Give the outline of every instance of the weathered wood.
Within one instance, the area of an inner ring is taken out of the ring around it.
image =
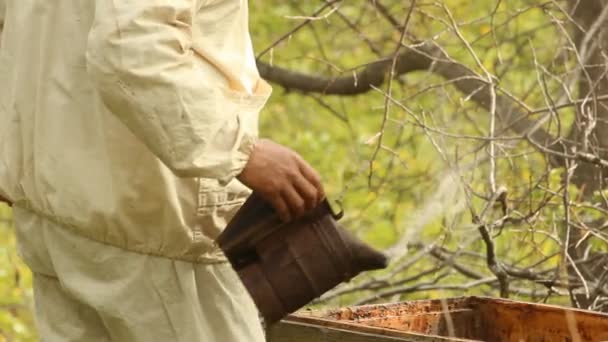
[[[278,324],[270,330],[267,340],[269,342],[305,342],[314,341],[337,342],[384,342],[407,341],[402,339],[388,336],[381,336],[373,334],[369,334],[353,331],[322,327],[299,323],[284,322]]]
[[[441,300],[424,300],[382,305],[371,305],[355,307],[348,307],[335,310],[302,312],[289,317],[274,329],[269,336],[269,342],[281,342],[324,341],[331,342],[404,341],[437,342],[441,341],[540,342],[593,342],[608,341],[608,315],[599,313],[555,306],[481,297],[467,297]]]
[[[487,341],[540,341],[544,342],[563,341],[608,341],[608,316],[593,312],[573,309],[566,309],[553,306],[509,301],[496,299],[498,300],[481,300],[471,303],[480,316],[500,318],[498,320],[486,319],[478,336]]]
[[[271,342],[361,342],[435,342],[464,341],[457,339],[451,339],[417,335],[397,332],[392,334],[387,335],[386,330],[380,334],[375,333],[368,331],[371,329],[340,328],[296,322],[285,321],[276,325],[268,332],[267,341]]]

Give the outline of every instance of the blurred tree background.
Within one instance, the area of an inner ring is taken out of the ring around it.
[[[468,295],[489,295],[608,311],[607,214],[608,204],[604,173],[608,163],[608,0],[487,0],[475,1],[453,0],[425,1],[406,0],[306,1],[250,0],[251,30],[262,76],[274,83],[274,94],[262,115],[262,134],[296,149],[322,173],[329,194],[346,212],[344,224],[365,240],[388,253],[393,260],[388,270],[363,275],[325,295],[314,304],[332,306]],[[30,275],[17,256],[8,208],[0,208],[0,341],[36,341],[31,315]]]
[[[11,228],[12,224],[8,207],[0,204],[0,341],[37,341],[31,311],[33,307],[31,285],[31,274],[27,268],[17,256],[15,237]]]

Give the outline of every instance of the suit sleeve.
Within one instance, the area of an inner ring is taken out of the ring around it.
[[[89,73],[107,108],[115,115],[167,166],[179,177],[200,177],[217,179],[224,183],[228,182],[243,170],[257,138],[257,132],[250,132],[240,126],[239,113],[223,113],[221,104],[222,90],[217,85],[207,81],[200,63],[206,62],[193,53],[192,27],[196,4],[195,0],[97,0],[94,23],[88,38],[87,64]]]

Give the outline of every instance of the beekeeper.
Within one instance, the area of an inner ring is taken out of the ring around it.
[[[35,306],[38,329],[43,341],[264,341],[256,309],[232,269],[213,241],[253,188],[268,199],[287,221],[320,202],[324,194],[317,173],[294,152],[268,140],[258,140],[258,114],[272,91],[259,76],[248,31],[248,9],[247,0],[0,0],[0,16],[3,28],[0,44],[0,197],[13,203],[13,214],[21,255],[33,271]]]

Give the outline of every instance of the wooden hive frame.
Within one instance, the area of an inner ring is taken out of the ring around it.
[[[269,342],[332,341],[356,342],[377,341],[514,341],[547,342],[608,341],[608,315],[592,312],[548,305],[482,297],[464,297],[441,300],[425,300],[383,305],[371,305],[333,310],[303,312],[292,316],[269,331]]]

